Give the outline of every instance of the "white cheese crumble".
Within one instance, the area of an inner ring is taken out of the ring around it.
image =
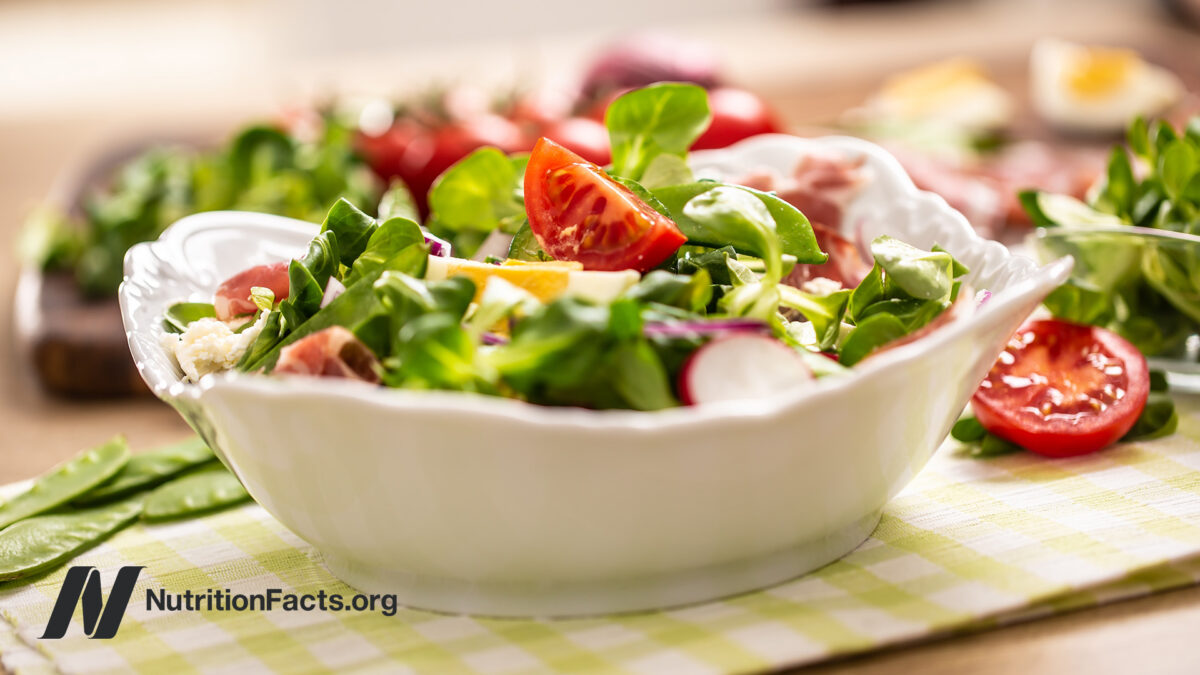
[[[182,334],[166,334],[163,338],[163,347],[174,356],[188,381],[197,382],[203,375],[233,368],[262,330],[267,313],[263,311],[257,323],[236,334],[232,326],[215,318],[202,318],[190,323]]]
[[[843,287],[841,283],[835,280],[823,277],[816,277],[801,283],[800,289],[806,293],[817,296],[826,296],[842,289]]]

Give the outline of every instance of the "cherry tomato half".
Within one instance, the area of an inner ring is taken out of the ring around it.
[[[1064,457],[1090,453],[1116,442],[1131,429],[1143,411],[1149,395],[1149,375],[1145,357],[1129,342],[1106,329],[1055,320],[1041,320],[1028,323],[1015,334],[971,401],[978,421],[990,432],[1034,452],[1051,457]]]
[[[274,292],[276,300],[287,299],[290,287],[288,271],[289,262],[278,262],[252,267],[236,274],[223,282],[217,289],[214,295],[214,308],[217,318],[224,321],[240,316],[254,313],[258,309],[251,299],[251,289],[256,286],[268,288]]]
[[[601,270],[633,269],[644,272],[660,264],[687,240],[673,222],[607,175],[600,167],[585,160],[553,141],[543,138],[534,146],[524,178],[526,209],[532,231],[545,251],[556,259],[581,262],[586,269]]]
[[[692,146],[694,150],[722,148],[749,137],[767,133],[778,133],[783,129],[768,105],[758,96],[748,91],[727,87],[711,89],[708,93],[708,100],[713,120],[708,128]]]

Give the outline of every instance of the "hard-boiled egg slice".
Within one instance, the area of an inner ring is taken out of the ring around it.
[[[455,276],[465,276],[476,284],[478,302],[490,276],[499,277],[512,284],[528,291],[544,303],[563,295],[578,297],[601,303],[609,303],[641,278],[635,270],[611,271],[584,270],[580,263],[563,261],[531,262],[508,260],[499,265],[449,257],[430,256],[426,276],[430,280],[440,280]]]
[[[1179,78],[1165,69],[1148,63],[1132,50],[1088,46],[1048,39],[1036,43],[1031,54],[1031,93],[1034,106],[1042,117],[1055,126],[1070,130],[1097,133],[1122,131],[1136,116],[1154,116],[1164,112],[1178,101],[1183,91]]]
[[[1000,131],[1011,122],[1014,108],[1010,95],[988,77],[981,65],[969,59],[955,58],[926,65],[894,75],[856,114],[873,121],[952,128],[974,134]]]

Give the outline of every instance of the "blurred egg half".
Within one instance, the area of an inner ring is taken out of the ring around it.
[[[1051,124],[1065,130],[1092,133],[1119,133],[1137,116],[1154,116],[1163,113],[1180,99],[1184,88],[1178,77],[1165,69],[1146,62],[1134,50],[1080,45],[1047,38],[1035,44],[1031,54],[1031,93],[1034,106],[1040,115]]]
[[[857,120],[881,123],[916,125],[959,130],[971,134],[984,134],[1002,130],[1012,121],[1013,103],[1008,93],[990,79],[979,64],[969,59],[954,58],[925,65],[890,77],[876,94],[851,116]]]

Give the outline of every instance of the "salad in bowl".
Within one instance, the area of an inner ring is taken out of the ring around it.
[[[677,605],[758,588],[801,574],[845,554],[871,532],[885,503],[925,464],[1018,325],[1069,272],[1070,260],[1040,267],[980,238],[941,198],[917,191],[890,155],[862,140],[763,136],[722,151],[686,155],[710,117],[702,88],[663,83],[631,92],[609,106],[612,166],[594,165],[545,139],[526,158],[482,148],[449,169],[430,190],[430,218],[422,224],[402,193],[390,195],[377,219],[339,201],[320,226],[262,214],[219,212],[188,217],[128,255],[121,300],[135,362],[153,390],[183,413],[268,511],[319,549],[332,572],[358,588],[393,592],[414,607],[501,615],[577,615]]]

